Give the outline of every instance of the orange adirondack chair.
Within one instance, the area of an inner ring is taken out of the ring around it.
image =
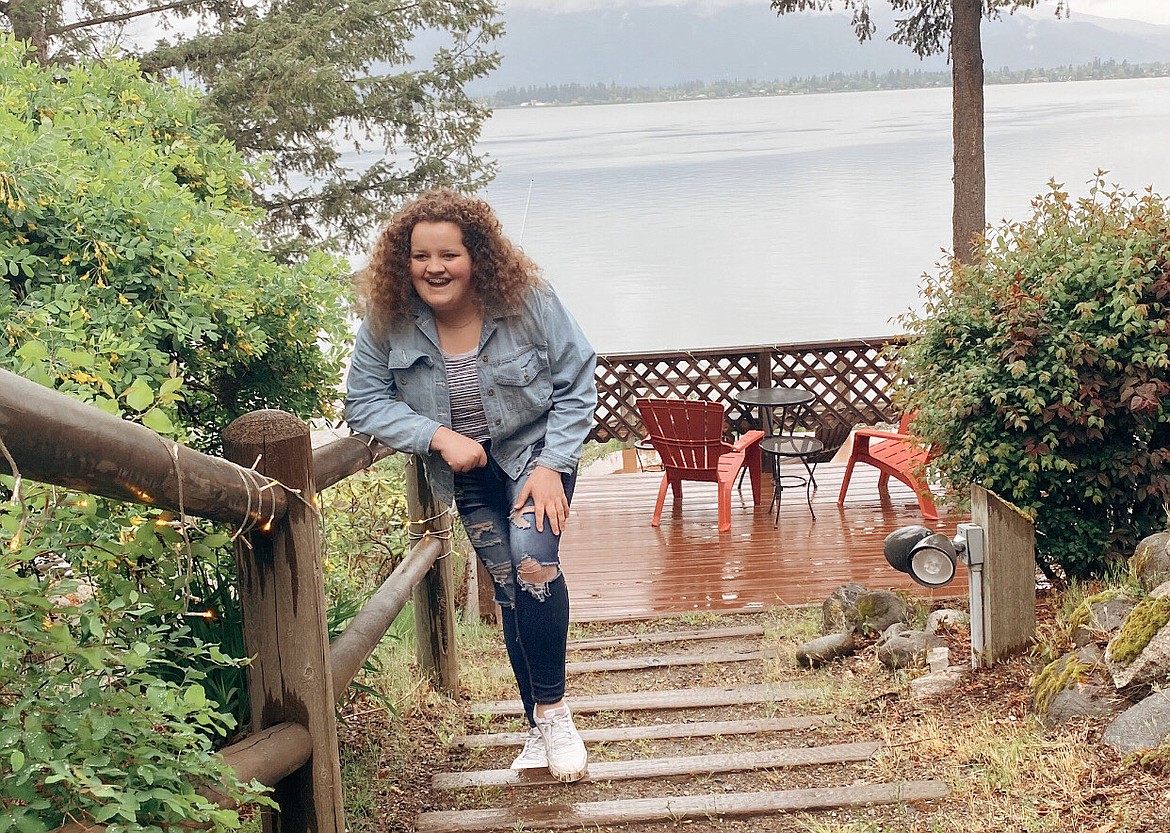
[[[914,444],[908,429],[915,415],[911,412],[902,415],[897,433],[866,428],[859,429],[855,432],[851,451],[837,503],[841,505],[844,501],[855,463],[874,465],[881,472],[878,483],[881,493],[887,493],[889,477],[894,477],[915,491],[924,519],[934,521],[938,519],[938,513],[929,486],[922,477],[922,468],[929,457],[929,450]]]
[[[664,472],[651,525],[659,526],[668,484],[672,488],[674,500],[678,504],[682,498],[681,483],[686,480],[718,483],[718,528],[720,532],[731,530],[731,489],[737,475],[746,466],[750,476],[754,505],[761,504],[761,455],[759,444],[765,433],[759,430],[748,431],[733,444],[723,441],[724,409],[719,403],[673,399],[639,398],[636,403],[650,441],[663,463]]]

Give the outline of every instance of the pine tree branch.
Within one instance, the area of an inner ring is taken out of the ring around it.
[[[46,32],[50,36],[59,36],[75,30],[100,25],[127,21],[138,17],[186,8],[201,5],[205,0],[178,0],[165,5],[149,7],[75,22]]]

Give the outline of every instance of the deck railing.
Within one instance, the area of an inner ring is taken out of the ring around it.
[[[756,387],[794,386],[809,390],[815,397],[799,426],[813,431],[819,427],[896,422],[899,415],[892,396],[897,380],[893,359],[896,348],[906,343],[905,336],[668,352],[608,354],[598,356],[598,406],[590,439],[603,442],[613,439],[627,441],[645,436],[634,402],[640,396],[695,398],[723,403],[731,430],[740,433],[752,426],[755,415],[735,400],[736,393]]]
[[[266,812],[266,830],[342,833],[345,829],[334,704],[413,593],[420,664],[444,691],[458,690],[451,559],[442,558],[449,540],[449,514],[436,510],[420,466],[411,466],[407,486],[411,517],[430,519],[413,527],[418,543],[332,645],[328,643],[316,492],[368,467],[390,450],[353,436],[312,450],[306,424],[282,411],[257,411],[236,419],[224,432],[225,460],[208,456],[168,440],[143,426],[124,420],[0,369],[0,431],[9,455],[0,455],[0,471],[36,481],[221,522],[237,529],[235,552],[251,698],[251,736],[220,751],[243,782],[255,780],[273,788],[279,812]],[[200,792],[225,805],[230,800],[210,784]],[[61,831],[98,831],[102,826],[70,824]]]

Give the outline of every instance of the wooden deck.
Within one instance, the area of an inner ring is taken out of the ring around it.
[[[607,473],[593,467],[579,478],[573,501],[573,518],[562,542],[561,561],[569,584],[572,621],[611,621],[665,617],[700,612],[733,613],[786,605],[818,604],[841,584],[856,583],[871,589],[903,590],[923,599],[966,597],[966,571],[961,565],[954,583],[938,590],[924,588],[888,566],[881,551],[884,537],[899,526],[924,524],[913,491],[891,480],[888,499],[878,495],[876,468],[856,468],[845,505],[835,504],[845,466],[840,463],[826,463],[815,469],[819,488],[812,497],[817,519],[812,518],[802,489],[786,490],[778,529],[769,510],[772,483],[765,473],[763,505],[753,507],[749,483],[733,495],[731,531],[718,533],[715,484],[685,482],[683,509],[673,508],[669,492],[660,527],[652,529],[650,522],[661,472]],[[952,536],[958,523],[968,520],[940,505],[940,520],[929,527]]]

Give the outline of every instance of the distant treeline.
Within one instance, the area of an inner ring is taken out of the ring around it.
[[[540,104],[573,105],[627,103],[876,90],[950,87],[951,71],[892,70],[884,73],[873,72],[845,73],[792,78],[787,81],[767,81],[744,80],[711,82],[693,82],[666,87],[634,87],[600,83],[592,85],[571,84],[507,88],[484,99],[492,108]],[[1097,60],[1090,64],[1043,69],[1008,70],[985,70],[985,84],[1009,84],[1170,76],[1170,63],[1131,64],[1127,61]]]

